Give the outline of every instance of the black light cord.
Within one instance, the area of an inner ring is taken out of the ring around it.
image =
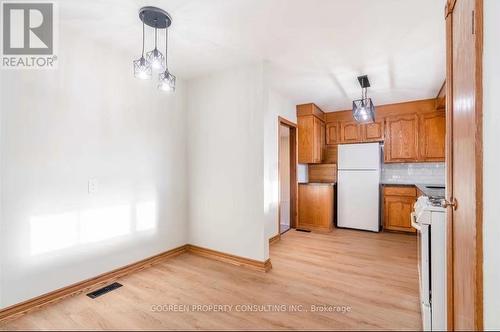
[[[142,57],[144,56],[145,40],[145,24],[143,20],[143,24],[142,39]]]
[[[166,38],[165,37],[166,42],[165,47],[165,68],[167,71],[168,67],[168,28],[165,28],[165,32]]]

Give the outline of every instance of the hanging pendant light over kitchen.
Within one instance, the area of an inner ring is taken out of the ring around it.
[[[358,76],[358,80],[362,89],[362,95],[361,99],[353,101],[353,109],[352,107],[353,114],[353,118],[359,123],[370,123],[374,122],[375,118],[375,108],[371,98],[367,98],[367,88],[371,86],[367,75],[362,76]]]
[[[163,71],[159,76],[159,83],[158,87],[162,90],[167,91],[175,91],[176,78],[173,74],[169,72],[167,63],[168,43],[168,29],[172,22],[170,15],[165,11],[156,7],[147,6],[140,9],[139,13],[139,17],[143,24],[143,45],[141,58],[134,61],[134,75],[139,78],[146,79],[151,79],[153,69]],[[145,25],[149,26],[155,29],[155,45],[154,49],[146,54],[145,58],[144,53]],[[157,41],[158,29],[165,29],[166,40],[165,51],[165,56],[158,50]]]
[[[168,44],[168,30],[166,30],[165,53],[165,71],[159,75],[159,83],[158,88],[163,91],[174,92],[175,90],[176,81],[176,77],[168,71],[168,56],[167,52]]]

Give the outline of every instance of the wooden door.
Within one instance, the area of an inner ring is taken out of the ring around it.
[[[483,304],[482,275],[482,70],[482,25],[483,5],[482,0],[457,0],[449,3],[446,20],[447,30],[447,94],[447,114],[446,119],[448,131],[447,162],[447,200],[452,203],[456,198],[457,206],[448,206],[449,226],[448,280],[449,284],[449,329],[462,330],[483,330],[482,302]]]
[[[383,141],[384,139],[384,120],[377,120],[375,122],[363,125],[362,128],[362,140],[365,142],[372,142]]]
[[[419,129],[420,147],[420,155],[419,159],[422,161],[437,162],[445,161],[445,111],[435,111],[437,112],[428,113],[420,115],[420,125]]]
[[[353,121],[349,121],[347,122],[341,122],[340,129],[340,139],[341,143],[357,143],[362,141],[361,130],[361,126],[357,123]]]
[[[326,124],[326,144],[329,145],[335,145],[339,143],[339,126],[338,122],[332,122]]]
[[[415,114],[410,114],[406,115],[391,116],[386,118],[386,136],[384,152],[384,158],[385,162],[413,162],[418,160],[418,127],[419,129],[418,116]]]

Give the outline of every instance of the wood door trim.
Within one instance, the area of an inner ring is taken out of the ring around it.
[[[445,150],[446,172],[446,196],[449,200],[452,196],[453,190],[453,127],[453,37],[452,33],[453,29],[453,15],[449,15],[448,3],[445,8],[446,23],[446,82],[447,80],[445,97],[446,99],[445,109],[446,115],[446,146]],[[447,244],[446,263],[447,271],[447,330],[453,331],[454,314],[453,305],[454,303],[453,292],[453,217],[451,211],[447,210],[447,225],[446,229],[447,233],[446,238]]]
[[[475,295],[474,303],[467,304],[474,306],[475,317],[474,326],[475,330],[483,330],[483,236],[482,232],[483,216],[483,143],[482,133],[483,103],[483,88],[482,84],[483,60],[483,0],[475,0],[474,11],[474,30],[475,38],[474,42],[475,56],[475,119],[476,126],[474,135],[475,141],[475,211],[475,232],[473,241],[475,248],[474,271],[465,271],[475,273]],[[446,156],[448,161],[447,170],[447,198],[450,199],[453,195],[453,152],[451,148],[453,144],[453,72],[454,68],[453,59],[453,14],[457,0],[450,0],[446,7],[447,31],[446,37],[447,51],[447,80],[451,84],[447,84],[446,107],[446,112],[447,142]],[[453,292],[455,280],[464,276],[459,274],[455,275],[453,263],[454,256],[453,249],[453,241],[454,235],[452,214],[448,207],[447,261],[448,319],[448,330],[454,330],[454,296]]]
[[[277,137],[278,147],[278,161],[277,165],[278,171],[278,219],[277,217],[278,230],[277,234],[273,235],[269,240],[273,240],[272,243],[280,240],[281,238],[280,224],[281,214],[281,199],[280,194],[281,190],[280,171],[280,128],[282,124],[290,129],[290,141],[293,143],[290,147],[291,154],[290,163],[290,172],[291,176],[290,179],[291,191],[290,189],[291,214],[290,227],[297,227],[298,221],[297,222],[298,214],[298,185],[297,174],[298,152],[298,135],[297,124],[278,115]]]
[[[476,280],[477,284],[476,291],[476,330],[483,330],[483,236],[483,128],[482,124],[483,114],[483,43],[483,0],[475,0],[475,9],[474,26],[476,35],[475,42],[475,50],[476,54],[475,61],[475,75],[476,89],[475,93],[476,111],[476,130],[475,134],[476,156]]]

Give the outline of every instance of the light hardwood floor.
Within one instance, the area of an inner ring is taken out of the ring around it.
[[[273,269],[268,273],[252,271],[190,254],[183,254],[140,272],[124,277],[118,281],[125,286],[93,300],[83,295],[75,296],[0,325],[1,330],[63,329],[67,330],[82,329],[136,329],[154,330],[177,329],[250,329],[254,330],[285,329],[326,329],[331,330],[358,329],[398,329],[417,330],[421,329],[419,304],[416,247],[416,237],[411,235],[383,233],[378,234],[356,231],[336,229],[330,234],[303,233],[292,230],[283,235],[281,240],[270,247]],[[301,305],[308,311],[311,305],[332,305],[351,307],[347,313],[318,312],[237,312],[235,306],[231,312],[152,312],[151,306],[168,304],[224,304],[228,305],[249,304],[280,304]]]

